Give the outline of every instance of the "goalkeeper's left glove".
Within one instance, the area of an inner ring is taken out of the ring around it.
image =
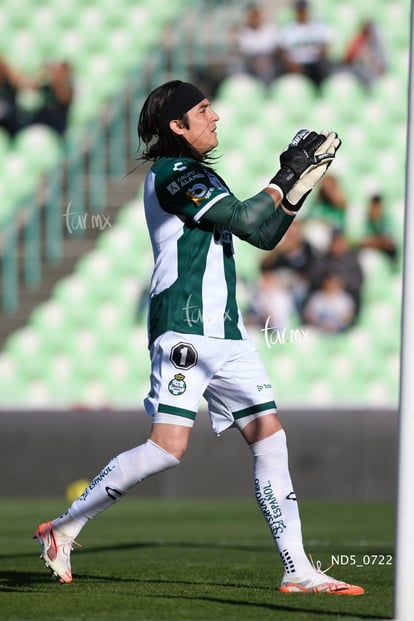
[[[300,178],[317,166],[323,162],[330,159],[331,155],[319,150],[326,140],[325,134],[305,129],[301,129],[296,134],[286,149],[281,154],[279,158],[280,164],[280,168],[270,181],[269,186],[276,186],[281,191],[283,196],[287,195]]]
[[[335,132],[324,131],[320,133],[327,137],[315,153],[315,157],[322,155],[326,157],[321,163],[303,174],[283,199],[282,204],[287,209],[294,212],[299,210],[302,206],[306,198],[325,173],[335,157],[337,151],[341,145],[341,141]]]

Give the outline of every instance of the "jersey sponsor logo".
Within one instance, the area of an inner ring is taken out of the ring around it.
[[[172,347],[170,354],[170,360],[175,367],[181,369],[189,369],[193,367],[197,364],[198,354],[192,343],[180,342]]]
[[[174,375],[174,378],[169,382],[168,387],[168,391],[174,396],[179,396],[183,394],[186,390],[187,386],[184,380],[185,376],[180,373]]]
[[[212,193],[213,188],[208,188],[205,184],[197,183],[187,190],[186,195],[192,202],[198,206],[204,200],[209,199]]]
[[[109,475],[110,472],[114,470],[116,466],[115,466],[112,461],[90,482],[90,483],[86,488],[79,498],[80,501],[85,501],[90,492],[94,489],[94,487],[100,483],[105,477]]]
[[[203,173],[197,172],[193,170],[188,170],[185,174],[180,176],[176,180],[180,185],[180,187],[184,187],[189,184],[192,183],[198,179],[205,179],[205,175]]]
[[[267,481],[267,483],[262,485],[261,479],[255,478],[255,493],[257,501],[260,506],[273,535],[274,539],[278,540],[287,527],[279,504],[275,496],[270,480]]]
[[[176,161],[173,167],[173,171],[176,172],[176,171],[181,172],[187,169],[187,167],[182,163],[184,162]]]
[[[167,186],[167,190],[173,195],[177,193],[180,189],[180,187],[177,182],[173,181],[172,183]]]

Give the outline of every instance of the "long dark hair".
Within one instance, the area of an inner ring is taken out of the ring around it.
[[[180,135],[174,133],[169,127],[163,128],[160,122],[163,113],[169,100],[182,81],[178,80],[173,80],[161,85],[151,92],[146,99],[143,105],[139,116],[138,125],[138,135],[140,143],[139,152],[139,159],[146,161],[153,161],[162,157],[184,157],[207,163],[215,159],[208,154],[204,154],[199,152],[184,138]],[[185,113],[179,120],[183,123],[186,128],[189,128],[187,114]]]

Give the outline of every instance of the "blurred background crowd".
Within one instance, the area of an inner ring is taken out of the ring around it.
[[[35,76],[20,74],[15,69],[8,65],[5,59],[0,59],[0,126],[7,132],[10,137],[14,137],[19,130],[32,124],[39,124],[49,126],[60,135],[65,133],[71,103],[73,96],[73,82],[71,68],[67,61],[46,63],[40,70],[39,74]]]
[[[229,67],[230,72],[246,72],[259,78],[268,87],[275,78],[287,73],[299,73],[309,77],[318,89],[324,80],[334,72],[344,70],[349,71],[358,77],[365,88],[369,89],[376,78],[384,74],[387,69],[387,56],[386,47],[378,25],[375,19],[375,9],[372,16],[360,20],[355,31],[351,32],[340,57],[334,58],[331,52],[335,39],[335,28],[322,14],[315,15],[312,4],[309,0],[296,0],[292,7],[292,16],[279,26],[268,14],[263,5],[253,3],[247,6],[244,25],[234,31],[233,47],[236,59],[235,63]]]
[[[278,154],[298,128],[336,129],[343,142],[337,159],[275,251],[266,254],[236,242],[240,301],[252,332],[285,402],[395,404],[398,398],[405,157],[407,114],[410,3],[379,0],[363,6],[358,2],[319,0],[277,0],[258,3],[212,0],[155,2],[94,0],[74,7],[65,0],[45,0],[39,5],[31,0],[6,1],[0,6],[0,24],[4,33],[0,46],[0,249],[1,255],[0,406],[61,405],[72,407],[95,407],[129,404],[140,407],[147,383],[145,299],[152,258],[142,213],[141,170],[136,164],[137,149],[136,124],[139,108],[148,90],[168,78],[190,79],[204,88],[221,117],[219,127],[220,146],[217,167],[239,198],[246,198],[262,188],[277,165]],[[278,331],[306,328],[309,338],[303,343],[284,342],[270,349],[262,336],[265,324]]]

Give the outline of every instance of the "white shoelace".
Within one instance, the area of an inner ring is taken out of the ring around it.
[[[316,563],[315,563],[311,554],[311,553],[308,554],[310,561],[310,562],[313,568],[316,572],[321,574],[325,574],[336,564],[332,562],[326,569],[322,570],[321,565],[321,561],[316,559]]]

